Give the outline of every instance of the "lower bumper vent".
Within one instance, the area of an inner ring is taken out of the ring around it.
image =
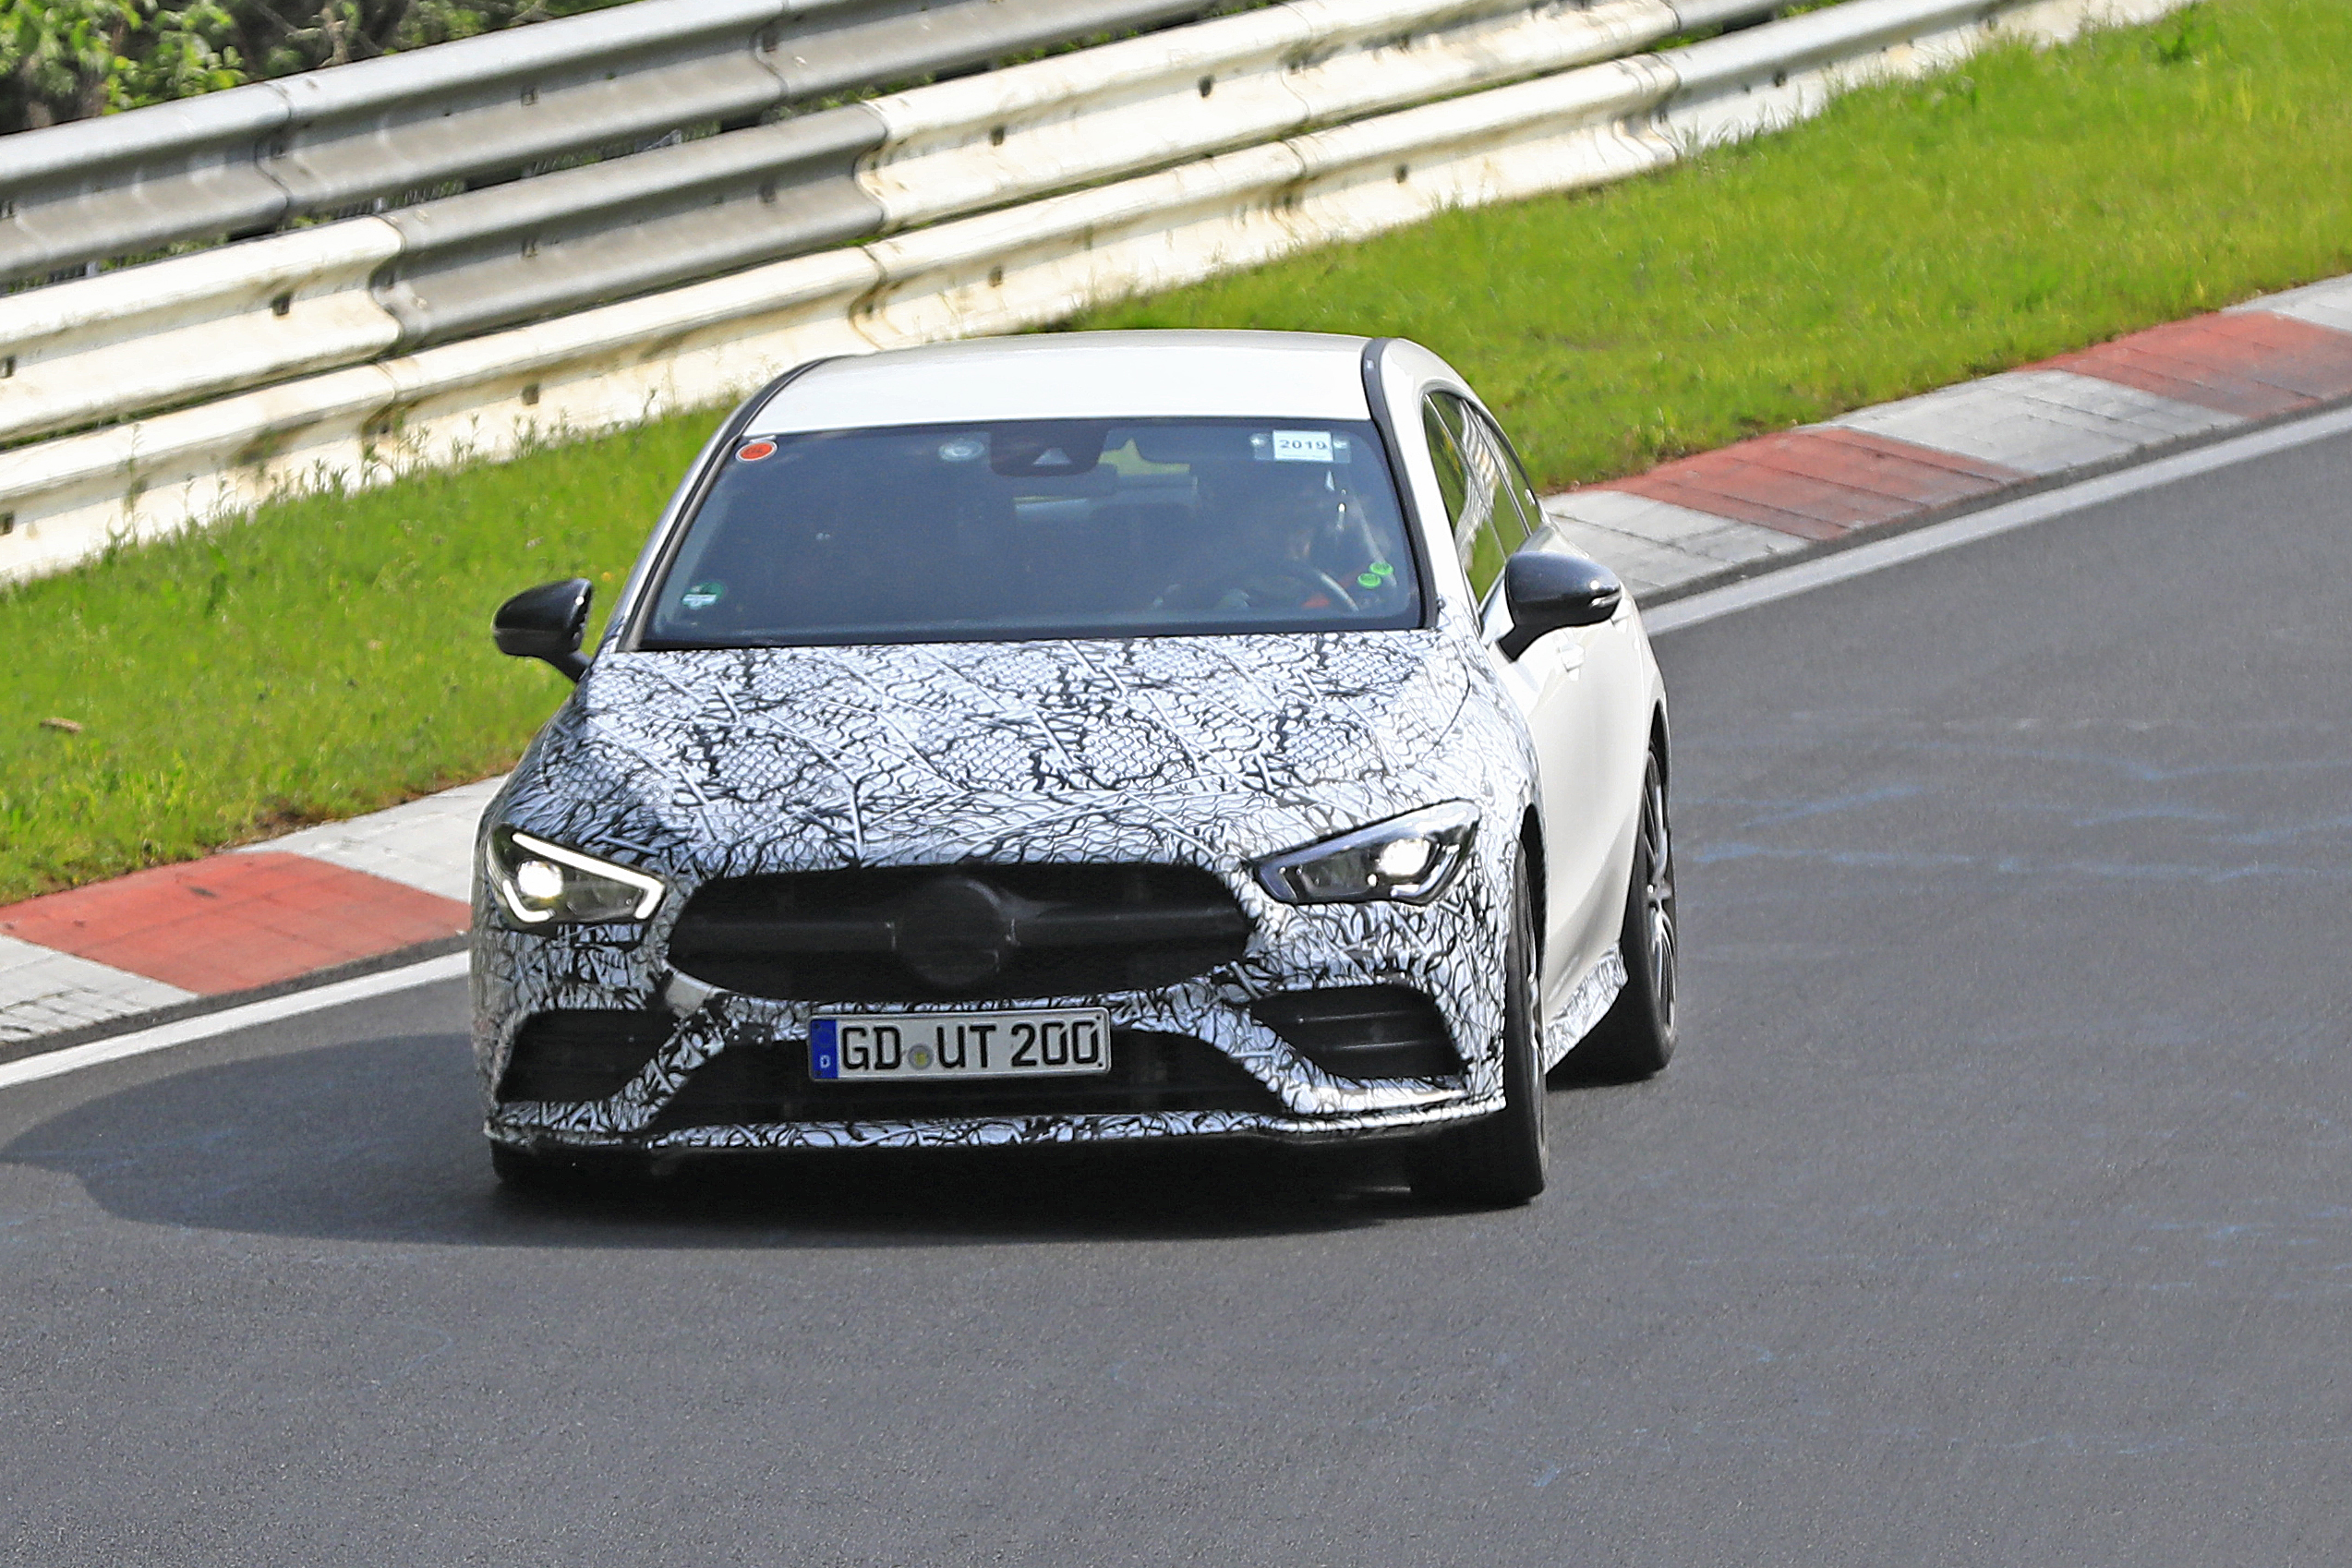
[[[1424,993],[1404,986],[1374,985],[1286,993],[1261,1000],[1251,1007],[1254,1017],[1315,1065],[1334,1076],[1355,1080],[1450,1077],[1463,1072],[1465,1065],[1436,1005]]]
[[[666,1013],[634,1010],[571,1009],[542,1012],[531,1016],[521,1027],[497,1092],[498,1102],[592,1102],[609,1098],[631,1081],[668,1040],[676,1021]]]
[[[805,1041],[732,1046],[694,1074],[652,1125],[655,1133],[697,1128],[799,1121],[924,1120],[978,1116],[1065,1116],[1223,1110],[1281,1116],[1288,1113],[1279,1097],[1231,1058],[1200,1040],[1171,1033],[1115,1029],[1110,1038],[1111,1071],[1098,1076],[924,1083],[819,1082],[809,1078]]]

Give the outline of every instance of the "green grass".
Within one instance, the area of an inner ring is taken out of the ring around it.
[[[1254,327],[1402,334],[1444,353],[1502,413],[1542,481],[1556,487],[1641,470],[1661,460],[2008,368],[2352,267],[2352,7],[2342,0],[2212,0],[2149,28],[2107,33],[2046,54],[2012,47],[1976,57],[1957,76],[1855,93],[1793,132],[1721,151],[1699,163],[1593,193],[1448,214],[1417,228],[1090,314],[1082,327]]]
[[[354,496],[325,494],[271,507],[255,521],[139,549],[0,595],[0,635],[14,654],[0,716],[0,901],[115,874],[311,822],[355,814],[503,769],[560,700],[566,683],[548,667],[499,656],[488,638],[489,615],[505,597],[537,581],[585,573],[609,602],[669,490],[715,421],[707,413],[471,471],[426,475]],[[52,718],[80,725],[79,733],[42,727]]]
[[[1939,81],[1858,93],[1813,124],[1651,178],[1591,193],[1449,215],[1419,228],[1092,314],[1078,325],[1293,327],[1410,335],[1453,358],[1501,409],[1549,485],[1583,481],[2020,363],[2352,267],[2352,9],[2341,0],[2213,0],[2154,28],[2103,36],[2050,55],[2004,50]],[[495,655],[486,627],[497,602],[527,584],[579,573],[614,585],[714,416],[707,413],[475,470],[275,506],[250,522],[115,556],[0,595],[0,637],[13,666],[0,694],[0,901],[172,860],[305,822],[355,814],[506,766],[562,694],[553,672]],[[78,735],[41,727],[51,717],[80,723]]]

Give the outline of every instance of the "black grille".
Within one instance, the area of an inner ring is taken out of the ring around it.
[[[744,877],[709,883],[690,899],[670,938],[670,961],[694,977],[737,992],[776,999],[838,1002],[973,1000],[1075,996],[1170,985],[1241,957],[1251,927],[1237,903],[1218,878],[1199,868],[1147,864],[1027,864],[855,869]]]
[[[637,1010],[581,1010],[543,1011],[527,1019],[519,1031],[498,1091],[499,1102],[581,1102],[608,1099],[629,1082],[669,1037],[675,1021],[667,1014]]]
[[[1333,1075],[1356,1080],[1445,1077],[1462,1072],[1465,1066],[1441,1012],[1426,995],[1408,987],[1378,985],[1335,988],[1283,994],[1253,1004],[1253,1016],[1315,1064]]]
[[[1111,1068],[1103,1074],[1081,1077],[905,1083],[814,1080],[808,1076],[806,1042],[733,1045],[693,1075],[653,1124],[654,1132],[705,1127],[802,1120],[838,1121],[1224,1110],[1284,1115],[1285,1106],[1267,1087],[1221,1051],[1190,1036],[1116,1029],[1111,1035]]]

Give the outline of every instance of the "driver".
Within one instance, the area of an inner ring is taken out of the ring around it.
[[[1231,521],[1184,579],[1167,587],[1153,608],[1176,608],[1234,613],[1357,609],[1357,598],[1313,561],[1316,542],[1333,531],[1342,515],[1343,500],[1332,488],[1328,467],[1320,464],[1248,464],[1243,473],[1201,486],[1203,513]]]

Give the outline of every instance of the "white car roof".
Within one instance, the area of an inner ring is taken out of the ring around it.
[[[1240,416],[1362,420],[1370,417],[1362,380],[1363,338],[1285,332],[1160,331],[1054,333],[950,343],[824,362],[793,380],[754,414],[744,433],[766,434],[1004,419]]]

